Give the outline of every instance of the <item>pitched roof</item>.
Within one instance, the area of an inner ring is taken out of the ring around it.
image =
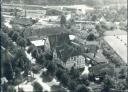
[[[16,19],[16,18],[12,20],[13,24],[18,24],[24,26],[29,26],[33,25],[32,19],[24,18],[20,18]]]
[[[94,45],[95,46],[99,46],[99,43],[96,41],[86,41],[86,46]]]
[[[36,41],[32,41],[30,42],[36,46],[43,46],[45,44],[45,40],[34,40]]]
[[[94,75],[99,75],[104,72],[106,72],[106,73],[111,75],[112,74],[114,73],[113,66],[107,63],[101,63],[103,64],[98,64],[92,67],[91,70],[92,72],[93,70]],[[103,71],[104,70],[106,71]]]
[[[62,33],[70,33],[68,32],[70,31],[65,28],[63,28],[58,25],[47,25],[43,26],[45,25],[40,25],[39,27],[33,26],[34,27],[30,27],[34,30],[32,31],[39,32],[39,34],[47,36],[49,36],[56,35],[54,36],[59,35]]]

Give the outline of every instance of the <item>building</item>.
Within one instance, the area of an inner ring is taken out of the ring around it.
[[[45,42],[45,40],[35,40],[30,42],[37,47],[39,47],[44,46]]]
[[[75,37],[74,35],[62,34],[61,35],[56,37],[56,43],[55,41],[56,45],[55,43],[56,46],[54,47],[53,56],[55,58],[59,58],[60,60],[58,61],[66,62],[65,65],[67,66],[63,66],[69,69],[71,69],[72,66],[76,66],[74,67],[79,68],[84,67],[85,63],[85,59],[82,55],[83,51],[84,53],[84,48],[81,48],[83,47],[79,45],[81,44],[77,43],[76,43],[72,41],[76,38]]]
[[[37,40],[31,41],[32,44],[39,48],[42,48],[44,51],[49,52],[50,52],[50,44],[48,38],[44,38],[43,40]]]
[[[58,63],[65,67],[65,68],[70,69],[73,67],[76,68],[81,68],[85,67],[85,58],[81,55],[70,57],[68,58],[65,65],[64,64],[62,60],[63,59],[58,58],[56,50],[53,51],[53,56],[54,60],[60,61],[56,63]]]
[[[87,41],[86,43],[87,51],[90,53],[96,53],[99,48],[100,47],[98,42],[96,41]]]
[[[66,67],[67,68],[71,68],[73,66],[76,68],[83,68],[85,65],[85,57],[81,56],[83,55],[80,55],[71,57],[67,60]]]

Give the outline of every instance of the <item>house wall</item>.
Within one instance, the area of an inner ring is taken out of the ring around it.
[[[78,56],[71,57],[67,60],[66,65],[63,63],[64,62],[60,60],[57,56],[56,50],[54,50],[53,53],[53,57],[54,59],[60,61],[56,63],[58,63],[62,65],[64,67],[70,70],[72,66],[76,65],[75,66],[75,68],[81,68],[85,67],[85,59],[82,55]]]
[[[80,55],[81,56],[75,56],[68,59],[66,64],[66,68],[70,69],[71,67],[75,65],[75,68],[83,68],[85,65],[85,58],[84,57]]]

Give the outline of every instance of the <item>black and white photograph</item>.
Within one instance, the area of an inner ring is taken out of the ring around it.
[[[0,92],[128,92],[128,60],[127,51],[128,53],[127,36],[128,29],[127,20],[127,0],[0,0],[1,7],[0,8],[1,12],[0,17],[1,22],[0,39],[0,52],[1,50],[0,59],[0,76],[1,74]]]

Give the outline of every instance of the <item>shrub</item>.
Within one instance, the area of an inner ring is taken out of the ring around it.
[[[45,56],[46,60],[52,60],[53,59],[53,55],[48,53],[46,53]]]
[[[61,86],[59,85],[53,85],[51,88],[53,92],[67,92],[67,90]]]
[[[53,80],[53,76],[49,75],[47,72],[43,72],[41,75],[42,79],[43,77],[43,82],[49,82]]]
[[[116,57],[112,57],[111,60],[111,62],[115,64],[116,66],[120,66],[121,64],[120,57],[119,59],[116,55]]]
[[[64,70],[60,68],[59,67],[56,73],[56,76],[58,80],[61,80],[61,77],[64,72]]]
[[[68,88],[73,91],[74,91],[77,85],[77,82],[72,80],[70,80],[68,84]]]
[[[94,34],[92,33],[90,33],[87,38],[88,41],[94,41],[96,38]]]
[[[13,37],[12,36],[14,32],[14,31],[11,30],[8,34],[9,37]]]
[[[80,78],[80,83],[84,84],[84,85],[88,86],[89,84],[88,76],[86,75],[82,75]]]
[[[22,79],[17,79],[19,78],[15,79],[14,84],[15,85],[17,85],[21,83],[22,81]]]
[[[81,84],[79,84],[76,88],[75,92],[89,92],[89,90],[85,85]]]
[[[17,32],[14,32],[11,37],[13,41],[16,41],[19,35]]]
[[[27,46],[30,46],[31,44],[31,43],[29,39],[25,40],[27,41]]]
[[[36,60],[39,56],[38,49],[34,49],[32,53],[32,57],[36,58]]]
[[[17,38],[17,44],[22,47],[25,47],[26,45],[26,39],[25,39],[21,37],[19,38]]]
[[[34,82],[33,84],[34,90],[33,88],[34,92],[42,92],[43,90],[42,86],[37,82]]]
[[[21,87],[20,89],[19,87],[18,92],[24,92],[24,91]]]
[[[113,78],[112,80],[110,76],[106,75],[103,82],[104,83],[103,86],[102,92],[110,92],[110,89],[114,87],[114,82]]]
[[[123,67],[119,73],[119,77],[120,79],[124,79],[126,77],[126,73],[124,68]]]
[[[70,74],[74,80],[75,77],[75,79],[79,77],[80,76],[80,72],[76,69],[75,70],[73,66],[70,71]]]
[[[32,65],[32,69],[33,73],[37,74],[37,72],[38,74],[41,69],[38,65],[34,65],[33,67]]]
[[[64,86],[68,86],[70,76],[69,78],[68,74],[64,73],[61,75],[61,82],[63,85]]]
[[[57,67],[54,62],[51,61],[48,65],[47,68],[48,70],[46,71],[52,75],[54,75],[56,71]]]
[[[126,86],[127,85],[125,80],[118,80],[118,83],[116,85],[116,89],[119,90],[123,90],[127,89]]]
[[[27,52],[30,53],[36,48],[34,45],[32,45],[28,48]]]

